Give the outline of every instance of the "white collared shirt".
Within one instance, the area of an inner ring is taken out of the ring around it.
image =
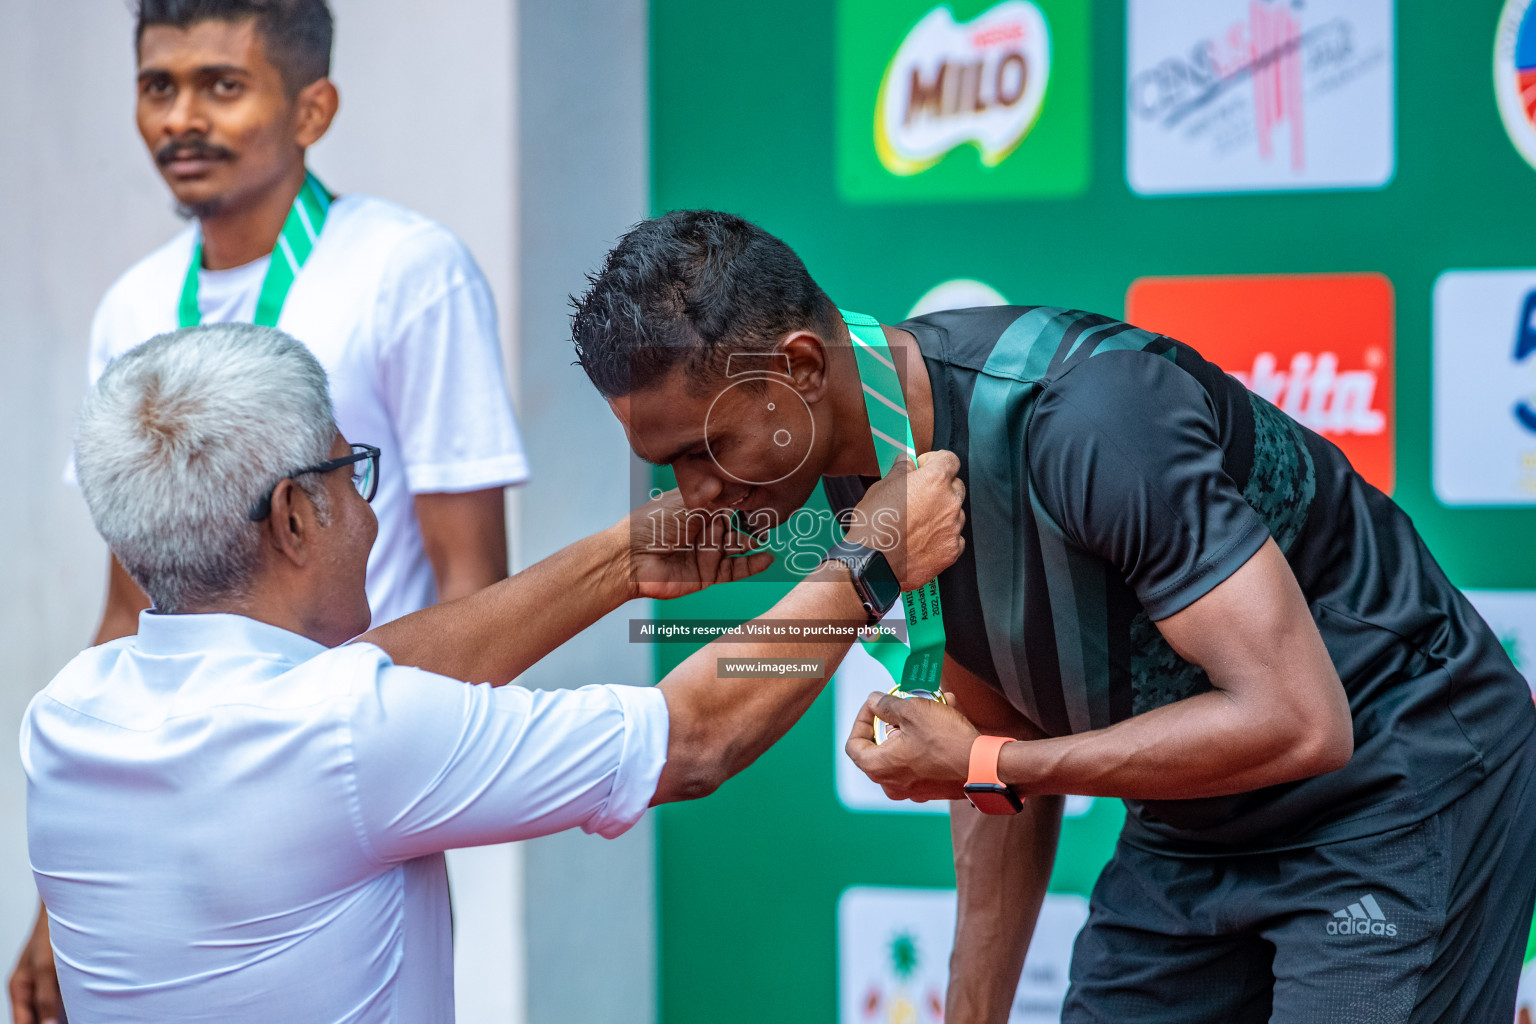
[[[21,726],[21,754],[28,781],[28,841],[35,878],[48,909],[61,986],[72,1019],[95,1022],[445,1022],[453,1020],[452,951],[442,850],[535,837],[573,827],[614,838],[638,820],[653,797],[666,756],[669,727],[665,698],[653,688],[602,685],[554,692],[468,684],[394,664],[381,649],[361,642],[331,650],[296,634],[238,615],[161,615],[145,612],[137,634],[80,653],[30,704]]]

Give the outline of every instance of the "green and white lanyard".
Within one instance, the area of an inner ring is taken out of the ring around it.
[[[900,380],[879,321],[866,315],[839,310],[851,336],[880,474],[886,476],[901,456],[916,462],[917,455]],[[861,640],[865,649],[888,671],[899,690],[938,691],[946,642],[938,582],[936,578],[917,590],[901,593],[907,622],[907,643],[883,633],[873,640]]]
[[[313,174],[309,172],[294,202],[272,254],[257,302],[253,324],[275,328],[290,289],[298,273],[309,257],[323,228],[333,197]],[[179,326],[184,328],[200,325],[202,317],[198,299],[200,270],[202,266],[203,244],[200,235],[196,242],[179,302],[178,313]]]

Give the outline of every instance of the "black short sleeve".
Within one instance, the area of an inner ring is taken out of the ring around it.
[[[1051,383],[1038,401],[1027,438],[1027,465],[1038,499],[1070,542],[1104,559],[1119,570],[1150,617],[1157,621],[1184,609],[1226,579],[1258,551],[1270,533],[1225,470],[1215,406],[1199,383],[1165,356],[1143,351],[1114,351],[1092,356]]]

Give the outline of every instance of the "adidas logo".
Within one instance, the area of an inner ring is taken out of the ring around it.
[[[1385,915],[1372,895],[1366,894],[1357,902],[1335,912],[1326,927],[1329,935],[1363,935],[1394,936],[1398,933],[1396,926],[1386,922]]]

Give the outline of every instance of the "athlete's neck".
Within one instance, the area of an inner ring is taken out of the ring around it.
[[[227,210],[199,219],[203,240],[203,268],[210,270],[222,270],[245,265],[269,254],[273,251],[307,173],[301,162],[270,188],[248,202],[242,202]]]
[[[830,476],[850,475],[879,476],[879,468],[855,357],[850,344],[836,349],[843,365],[835,378],[838,382],[838,450],[824,475]],[[932,449],[934,417],[930,379],[916,339],[912,334],[898,328],[882,325],[903,393],[912,430],[914,447],[920,456]]]

